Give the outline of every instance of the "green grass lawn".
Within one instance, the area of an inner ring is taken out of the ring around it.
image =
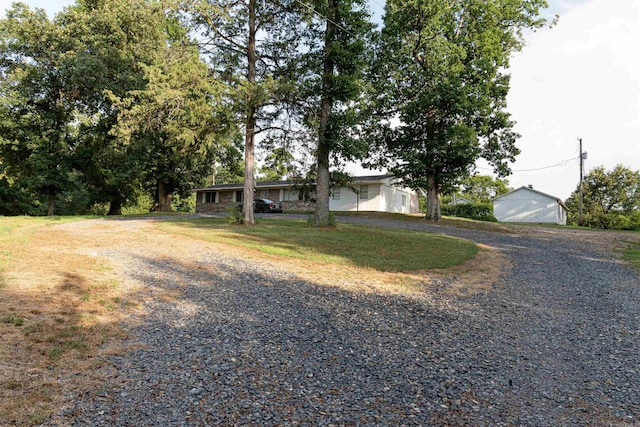
[[[628,248],[624,250],[624,259],[636,268],[640,268],[640,242],[624,241],[628,244]]]
[[[430,269],[441,269],[458,265],[472,258],[479,250],[474,243],[459,239],[415,231],[377,228],[348,224],[339,224],[331,228],[319,228],[308,225],[306,221],[293,221],[277,219],[260,219],[256,226],[237,226],[227,224],[224,219],[203,218],[195,219],[176,219],[165,220],[162,225],[168,231],[189,236],[208,241],[217,242],[251,248],[265,253],[319,262],[368,268],[388,272],[411,271]]]

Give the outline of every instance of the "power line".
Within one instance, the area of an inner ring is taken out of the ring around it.
[[[297,2],[308,9],[310,11],[317,16],[318,16],[330,22],[336,26],[349,34],[354,37],[356,37],[356,35],[344,27],[328,17],[317,11],[310,5],[306,3],[301,0],[294,0]]]
[[[526,172],[537,171],[554,168],[557,167],[561,167],[566,165],[570,162],[577,159],[575,158],[577,157],[572,157],[572,158],[564,160],[555,164],[547,166],[537,168],[512,170],[512,172]],[[477,169],[492,171],[492,169],[480,167],[477,166]]]

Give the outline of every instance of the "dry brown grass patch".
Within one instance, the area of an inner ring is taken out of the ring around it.
[[[477,292],[488,291],[495,285],[500,283],[502,274],[511,267],[507,256],[497,249],[484,245],[478,245],[481,249],[474,258],[462,264],[452,268],[443,273],[444,276],[453,278],[453,282],[447,289],[447,293],[453,296],[469,295]]]
[[[92,390],[102,381],[96,371],[102,364],[99,355],[104,343],[125,338],[128,334],[117,324],[126,314],[128,296],[113,271],[96,258],[81,254],[78,248],[91,243],[77,240],[76,236],[47,227],[31,228],[32,235],[10,240],[1,248],[11,253],[10,261],[5,265],[0,303],[0,334],[3,338],[0,343],[0,418],[9,425],[36,425],[41,423],[57,409],[69,393]],[[17,230],[16,234],[23,235],[26,230]]]

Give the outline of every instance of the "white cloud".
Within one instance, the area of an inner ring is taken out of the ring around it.
[[[523,135],[519,143],[522,153],[513,166],[514,170],[533,169],[555,164],[572,157],[577,160],[561,167],[532,172],[515,172],[509,179],[513,186],[532,184],[544,191],[565,198],[575,189],[579,178],[577,137],[583,138],[584,148],[589,154],[585,165],[586,169],[601,165],[609,169],[620,163],[636,170],[640,168],[640,59],[637,52],[637,42],[640,38],[640,5],[626,0],[591,0],[579,5],[573,4],[561,18],[557,26],[532,34],[527,46],[513,58],[510,71],[512,78],[509,108],[518,124],[517,131]]]

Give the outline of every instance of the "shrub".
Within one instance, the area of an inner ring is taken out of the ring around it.
[[[442,215],[466,218],[483,221],[497,222],[497,219],[493,215],[493,206],[489,203],[475,203],[471,204],[445,205],[441,207],[441,211]]]
[[[192,194],[187,197],[183,197],[176,195],[173,199],[173,207],[177,212],[190,213],[195,212],[196,202],[196,194]]]
[[[628,215],[624,215],[620,213],[596,213],[596,214],[587,215],[585,223],[594,228],[617,230],[635,230],[640,229],[640,216],[635,213]]]
[[[242,210],[242,205],[231,207],[227,209],[228,214],[225,218],[226,222],[231,225],[240,225],[244,224],[244,216]]]

